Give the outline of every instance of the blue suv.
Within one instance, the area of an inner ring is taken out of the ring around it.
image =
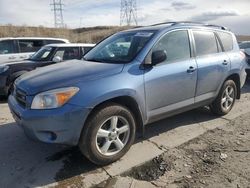
[[[212,112],[218,115],[226,115],[232,108],[236,99],[239,99],[246,76],[245,69],[246,64],[244,55],[240,51],[234,34],[220,26],[183,22],[169,22],[146,27],[142,27],[120,32],[113,35],[104,40],[84,56],[83,60],[74,60],[41,68],[25,74],[16,80],[13,91],[8,100],[9,106],[16,121],[23,129],[28,137],[47,143],[57,143],[71,145],[78,145],[83,154],[95,164],[104,165],[116,161],[127,152],[134,141],[136,133],[143,132],[145,125],[178,113],[202,106],[209,106]]]

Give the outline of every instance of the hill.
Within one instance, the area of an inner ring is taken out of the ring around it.
[[[111,26],[99,27],[93,27],[74,29],[62,29],[52,28],[40,27],[36,27],[16,26],[8,25],[6,26],[0,26],[0,38],[3,37],[26,37],[24,36],[30,37],[34,36],[35,37],[51,37],[64,38],[68,39],[72,42],[95,43],[112,34],[125,29],[128,29],[128,27]]]
[[[92,43],[96,43],[110,35],[119,31],[124,30],[129,28],[130,27],[110,26],[103,26],[93,27],[74,29],[61,29],[41,27],[34,27],[18,26],[9,25],[5,26],[0,26],[0,38],[3,37],[16,37],[29,36],[29,37],[33,36],[40,37],[51,37],[64,38],[68,39],[72,42]],[[237,36],[238,41],[250,40],[250,36]]]

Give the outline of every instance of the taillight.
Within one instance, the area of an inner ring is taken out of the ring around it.
[[[242,57],[242,58],[246,58],[246,54],[242,51],[240,51],[240,53]]]

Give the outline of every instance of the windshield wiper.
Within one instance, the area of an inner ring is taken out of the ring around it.
[[[94,59],[90,59],[82,58],[87,61],[98,62],[103,62],[101,63],[105,62],[105,61],[101,59],[97,59],[93,58]]]

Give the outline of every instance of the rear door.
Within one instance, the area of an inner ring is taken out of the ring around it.
[[[199,102],[207,100],[215,97],[219,88],[224,81],[230,69],[230,62],[229,58],[226,53],[222,51],[222,48],[217,36],[213,31],[201,30],[193,30],[193,34],[194,42],[195,46],[196,60],[198,67],[198,75],[195,102]]]
[[[4,40],[0,41],[0,64],[6,63],[9,62],[18,60],[18,50],[16,44],[16,42],[17,41],[9,39],[11,40]]]

